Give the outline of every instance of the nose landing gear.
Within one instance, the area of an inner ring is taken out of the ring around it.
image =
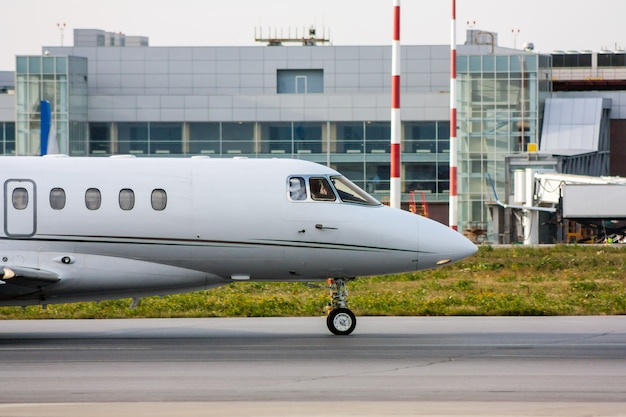
[[[330,278],[328,282],[330,290],[330,296],[331,300],[326,309],[328,313],[327,320],[328,329],[335,335],[348,335],[352,333],[356,326],[356,318],[353,312],[347,308],[347,299],[348,293],[346,284],[352,278],[340,278],[334,279]]]

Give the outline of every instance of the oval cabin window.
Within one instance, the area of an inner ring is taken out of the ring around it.
[[[164,189],[154,189],[151,194],[151,204],[153,209],[157,211],[161,211],[165,209],[167,204],[167,195]]]
[[[28,191],[22,187],[18,187],[13,190],[12,195],[12,203],[13,207],[17,210],[25,210],[28,205],[29,198]]]
[[[100,208],[101,204],[101,195],[100,191],[96,188],[89,188],[85,194],[85,201],[86,207],[90,210],[96,210]]]
[[[49,196],[51,208],[55,210],[60,210],[64,208],[66,203],[66,195],[64,189],[60,188],[53,188],[50,192],[50,196]]]
[[[135,196],[133,190],[129,189],[122,189],[119,193],[119,205],[122,210],[129,210],[133,209],[135,201]]]

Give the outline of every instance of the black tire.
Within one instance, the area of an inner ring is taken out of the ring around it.
[[[327,319],[327,324],[328,328],[333,334],[343,336],[351,334],[354,330],[356,326],[356,317],[352,311],[348,309],[344,308],[338,308],[333,310],[328,314]]]

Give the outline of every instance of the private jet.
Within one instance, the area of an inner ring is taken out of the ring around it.
[[[293,159],[266,159],[193,157],[189,158],[139,158],[129,155],[95,158],[47,155],[40,157],[14,156],[0,157],[3,201],[1,205],[3,228],[0,238],[0,306],[22,306],[122,298],[131,298],[135,303],[140,297],[204,290],[235,282],[263,282],[278,281],[320,283],[330,292],[327,320],[328,329],[335,335],[349,335],[356,327],[356,317],[348,307],[347,282],[358,277],[400,273],[442,267],[476,253],[477,247],[459,233],[433,220],[405,211],[386,207],[335,170],[315,163]]]

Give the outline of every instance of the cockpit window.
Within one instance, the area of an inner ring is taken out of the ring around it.
[[[309,178],[309,184],[311,192],[311,198],[316,201],[335,201],[336,197],[327,179],[323,177],[319,178]]]
[[[340,201],[365,205],[378,206],[382,204],[343,176],[335,176],[328,178],[324,176],[305,176],[296,176],[288,178],[288,192],[290,201],[310,201],[333,202]]]
[[[382,204],[362,190],[348,179],[342,176],[333,176],[331,180],[339,195],[340,199],[344,202],[371,205],[378,205]]]
[[[289,196],[291,200],[296,201],[301,201],[306,200],[307,196],[305,182],[304,178],[300,177],[293,177],[289,179]]]

